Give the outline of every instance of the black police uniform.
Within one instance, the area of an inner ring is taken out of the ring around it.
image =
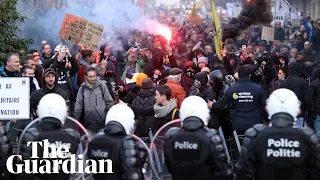
[[[20,153],[22,156],[23,160],[31,159],[32,153],[32,147],[30,144],[27,148],[27,142],[42,141],[48,139],[50,144],[54,143],[65,144],[70,146],[69,152],[72,154],[76,154],[80,140],[80,136],[77,132],[72,129],[62,129],[62,124],[58,119],[52,118],[42,118],[38,126],[38,127],[28,129],[24,135],[21,140],[21,148]],[[23,175],[23,179],[44,180],[57,180],[55,179],[63,180],[67,180],[70,178],[70,174],[65,174],[60,167],[59,174],[43,174]],[[42,158],[44,149],[38,145],[38,154],[39,160],[46,158]],[[51,161],[55,160],[53,158],[47,160]],[[43,164],[39,164],[38,168],[39,167]],[[60,160],[58,157],[56,160]],[[60,159],[65,160],[67,159]]]
[[[224,146],[223,148],[222,140],[217,132],[212,129],[206,129],[202,121],[196,117],[189,117],[184,120],[182,129],[176,127],[169,129],[165,136],[164,151],[166,165],[174,180],[206,180],[221,179],[233,173],[228,166]],[[226,172],[221,174],[223,175],[218,178],[219,169],[221,173],[221,168]]]
[[[120,180],[124,179],[137,180],[143,180],[144,178],[142,171],[143,164],[144,164],[148,155],[147,150],[138,144],[136,140],[132,137],[127,135],[123,126],[119,123],[115,121],[110,121],[106,126],[104,131],[96,135],[90,142],[88,146],[88,158],[96,161],[109,159],[112,160],[112,173],[103,173],[93,174],[93,178],[96,180]],[[108,171],[107,163],[104,164],[105,172],[109,172]],[[97,162],[98,169],[100,168]]]
[[[243,140],[243,144],[241,152],[242,156],[236,164],[235,167],[239,180],[249,179],[264,180],[299,180],[314,179],[309,175],[316,175],[310,172],[320,167],[320,149],[319,138],[310,128],[293,128],[293,117],[285,113],[281,113],[273,116],[271,120],[272,125],[271,127],[267,127],[261,124],[255,125],[254,127],[247,130],[245,139]],[[319,179],[318,175],[315,179]]]

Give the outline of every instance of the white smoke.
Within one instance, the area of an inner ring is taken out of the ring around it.
[[[29,0],[18,4],[17,9],[23,15],[27,16],[29,20],[25,23],[20,25],[22,32],[20,35],[25,38],[32,38],[36,42],[29,48],[34,48],[39,49],[42,39],[53,39],[52,43],[57,44],[59,43],[59,33],[65,14],[67,13],[86,19],[90,21],[104,26],[105,32],[109,32],[109,30],[115,28],[130,29],[134,29],[156,35],[164,35],[168,39],[171,35],[170,29],[166,26],[151,18],[151,16],[143,14],[143,12],[141,8],[134,4],[132,0],[92,0],[93,7],[89,8],[83,6],[75,0],[64,0],[64,2],[68,2],[67,8],[64,10],[47,9],[46,13],[38,13],[32,11],[33,1]],[[47,0],[40,0],[45,4]]]

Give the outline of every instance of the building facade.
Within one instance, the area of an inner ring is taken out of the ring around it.
[[[291,0],[291,3],[294,8],[299,12],[303,12],[305,16],[310,14],[312,19],[315,19],[320,18],[320,0]]]

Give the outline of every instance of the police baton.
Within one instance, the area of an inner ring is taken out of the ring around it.
[[[237,134],[236,130],[233,131],[234,137],[238,151],[241,157],[241,146],[238,135]]]
[[[220,126],[219,131],[220,136],[222,139],[223,145],[225,149],[225,151],[227,158],[228,162],[233,166],[231,158],[227,147],[225,138],[223,132],[222,128]]]

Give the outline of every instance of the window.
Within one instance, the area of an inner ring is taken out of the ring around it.
[[[317,4],[317,17],[320,17],[320,1],[318,1]]]

